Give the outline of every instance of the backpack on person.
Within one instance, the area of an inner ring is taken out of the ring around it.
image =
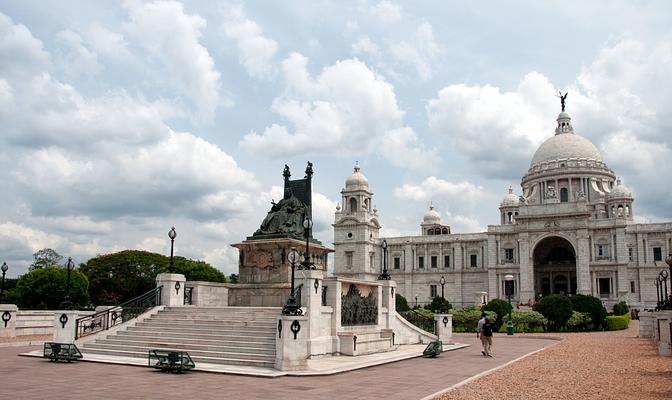
[[[487,321],[486,321],[483,326],[483,336],[488,337],[492,337],[493,335],[493,325],[491,322]]]

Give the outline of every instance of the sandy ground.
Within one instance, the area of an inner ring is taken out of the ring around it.
[[[552,334],[566,339],[558,344],[469,383],[437,398],[441,400],[467,399],[536,399],[672,399],[672,357],[659,357],[651,340],[638,338],[639,321],[632,321],[628,330],[621,331],[561,334]],[[494,346],[496,356],[498,342]],[[506,343],[502,339],[498,345]]]

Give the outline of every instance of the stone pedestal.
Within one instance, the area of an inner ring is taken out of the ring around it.
[[[379,325],[385,328],[390,328],[394,326],[394,322],[396,311],[396,307],[395,294],[397,289],[397,285],[395,281],[389,280],[383,280],[379,281],[382,285],[381,294],[381,302],[382,308],[387,308],[387,314],[383,314],[383,320],[379,320]]]
[[[12,338],[16,337],[16,317],[18,309],[16,305],[12,304],[0,304],[0,338]]]
[[[184,293],[186,280],[184,275],[180,274],[164,273],[157,274],[156,281],[157,287],[162,286],[161,295],[161,305],[168,306],[184,306]]]
[[[672,311],[665,310],[667,311],[660,311],[654,312],[654,332],[659,356],[672,356]]]
[[[307,359],[310,354],[309,349],[310,328],[308,322],[309,316],[279,316],[278,319],[276,334],[276,355],[275,368],[284,371],[306,370],[307,366]]]
[[[452,338],[452,314],[435,314],[434,316],[436,323],[437,334],[438,338],[443,344],[447,344],[451,342]]]
[[[652,312],[644,311],[639,311],[639,338],[645,338],[654,339],[654,315]]]
[[[76,310],[57,310],[54,314],[54,328],[53,341],[57,343],[74,343],[76,334],[76,320],[80,313]]]

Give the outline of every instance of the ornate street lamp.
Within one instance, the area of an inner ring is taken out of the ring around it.
[[[656,287],[657,301],[657,305],[656,307],[657,309],[661,307],[661,292],[662,286],[657,276],[655,279],[654,277],[654,283]]]
[[[381,245],[381,246],[383,250],[383,270],[381,275],[379,275],[378,279],[381,280],[390,280],[391,278],[388,272],[387,265],[387,249],[388,245],[386,240],[384,238]]]
[[[70,256],[67,261],[65,266],[67,270],[66,291],[65,295],[64,300],[60,305],[60,309],[65,310],[73,310],[73,305],[70,296],[70,281],[71,271],[75,268],[75,264]]]
[[[8,266],[6,262],[3,262],[1,269],[2,271],[2,279],[0,282],[0,304],[6,303],[5,302],[5,297],[3,289],[4,285],[5,275],[9,267]]]
[[[175,227],[172,227],[168,234],[168,235],[171,240],[171,249],[169,263],[168,272],[173,274],[174,270],[173,252],[174,246],[174,241],[177,235],[176,232]]]
[[[415,299],[415,308],[419,307],[418,306],[418,297],[416,294]]]
[[[513,295],[514,289],[514,278],[512,274],[508,274],[504,276],[505,282],[505,293],[508,299],[509,309],[509,313],[507,327],[507,335],[514,335],[514,330],[512,320],[512,309],[511,300]]]
[[[291,248],[291,249],[287,257],[291,265],[291,289],[290,296],[287,301],[282,310],[282,315],[301,315],[302,311],[300,306],[296,298],[295,291],[295,269],[296,263],[299,259],[299,253],[295,248]]]
[[[310,231],[313,226],[313,221],[307,216],[303,222],[304,232],[306,240],[306,248],[304,260],[302,264],[302,269],[306,270],[315,269],[314,264],[310,261],[309,244]]]
[[[441,296],[443,300],[445,300],[444,291],[444,289],[446,281],[444,276],[441,276],[440,280],[439,282],[442,288],[442,296]]]

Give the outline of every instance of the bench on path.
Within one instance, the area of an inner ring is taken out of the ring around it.
[[[61,360],[69,362],[81,359],[83,357],[81,353],[75,344],[71,343],[65,343],[45,342],[44,347],[43,358],[47,358],[51,361],[57,361]]]
[[[195,364],[188,353],[189,352],[169,350],[151,349],[148,354],[148,366],[159,369],[163,372],[170,372],[175,371],[180,373],[184,371],[194,369]]]
[[[423,356],[433,358],[441,354],[443,350],[442,347],[442,342],[440,341],[433,341],[428,344],[428,345],[423,352]]]

